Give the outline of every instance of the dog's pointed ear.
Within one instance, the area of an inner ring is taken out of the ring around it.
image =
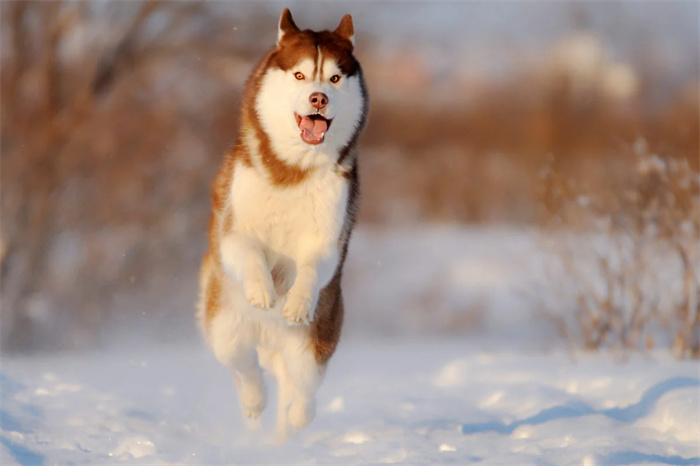
[[[285,35],[292,32],[298,32],[300,31],[293,19],[290,11],[287,7],[282,12],[279,23],[278,32],[277,44],[279,45]]]
[[[354,46],[354,29],[353,22],[352,18],[350,14],[344,15],[334,33],[338,35],[347,40]]]

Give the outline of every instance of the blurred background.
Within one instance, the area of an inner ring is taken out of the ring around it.
[[[521,336],[525,324],[541,317],[543,324],[527,334],[536,341],[558,324],[538,314],[532,277],[539,273],[536,233],[552,222],[552,197],[569,195],[588,206],[577,186],[589,193],[613,193],[639,181],[640,153],[650,160],[677,161],[687,173],[697,173],[699,161],[699,8],[697,2],[286,2],[97,2],[55,1],[4,1],[0,7],[1,113],[1,341],[3,351],[78,349],[150,341],[173,343],[198,338],[194,317],[199,261],[205,249],[210,184],[225,151],[237,139],[238,109],[245,80],[261,54],[274,44],[279,13],[289,5],[300,28],[333,29],[345,12],[354,15],[357,54],[363,65],[371,97],[370,123],[361,140],[362,204],[346,272],[347,334],[410,336]],[[679,225],[691,217],[698,194],[691,190],[690,203],[680,213]],[[552,191],[551,172],[573,189]],[[698,302],[679,297],[690,314]]]

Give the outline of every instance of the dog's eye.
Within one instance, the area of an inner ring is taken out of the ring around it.
[[[297,80],[301,80],[305,79],[305,78],[304,74],[300,72],[296,72],[294,75]]]
[[[331,83],[338,83],[340,81],[341,77],[340,75],[333,75],[330,79]]]

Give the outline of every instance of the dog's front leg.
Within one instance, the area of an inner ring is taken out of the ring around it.
[[[242,283],[246,297],[251,304],[262,309],[268,309],[274,306],[274,302],[277,298],[271,274],[260,241],[251,236],[240,233],[231,232],[224,235],[221,242],[221,256],[224,269],[231,278]]]
[[[320,291],[331,279],[338,262],[338,253],[333,253],[311,255],[297,262],[296,278],[287,295],[287,300],[283,308],[284,317],[291,324],[301,324],[308,325],[313,319]]]
[[[295,281],[288,293],[286,302],[283,308],[283,314],[286,320],[291,324],[304,324],[308,325],[313,319],[313,311],[315,308],[318,297],[317,285],[318,281],[318,275],[316,265],[307,263],[298,265],[296,277]]]

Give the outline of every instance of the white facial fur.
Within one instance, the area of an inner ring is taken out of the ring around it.
[[[349,143],[362,117],[363,97],[358,76],[347,77],[342,74],[335,60],[329,57],[322,57],[320,51],[315,60],[324,65],[314,80],[313,72],[315,65],[314,60],[306,58],[288,71],[275,68],[269,69],[264,75],[256,102],[256,109],[263,128],[270,138],[273,150],[282,159],[289,163],[298,164],[303,168],[338,160],[338,151]],[[315,92],[321,92],[327,95],[329,103],[320,113],[325,117],[333,120],[323,142],[317,145],[307,144],[301,138],[295,115],[305,116],[316,112],[309,102],[309,96]],[[331,83],[330,78],[336,74],[342,77],[338,83]],[[305,80],[298,80],[294,75],[298,72],[304,73]]]

